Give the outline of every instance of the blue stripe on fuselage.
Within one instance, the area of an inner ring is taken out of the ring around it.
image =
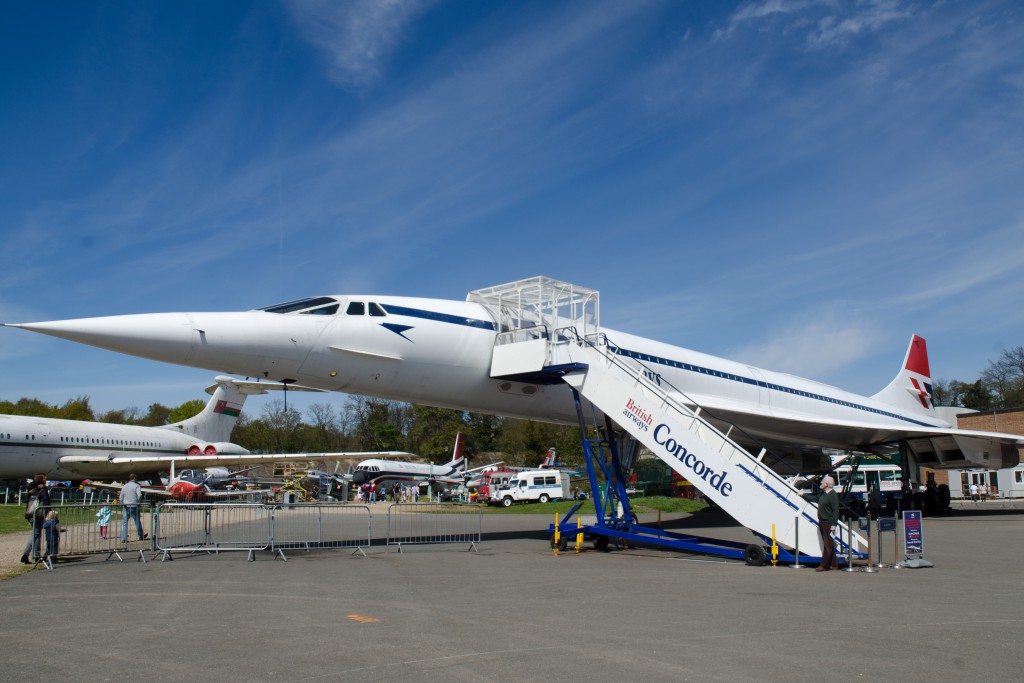
[[[621,348],[611,345],[612,351],[618,355],[642,361],[720,378],[727,380],[756,386],[770,390],[811,399],[904,421],[918,426],[933,427],[931,424],[884,410],[823,395],[796,389],[743,376]],[[389,313],[494,331],[498,328],[493,322],[425,310],[387,304],[380,304]]]
[[[431,311],[387,304],[380,304],[389,314],[400,315],[434,321],[460,325],[492,331],[496,330],[496,326],[493,322]]]
[[[820,394],[805,391],[713,369],[663,358],[647,354],[612,346],[612,351],[618,355],[645,362],[657,364],[746,384],[753,385],[771,390],[820,401],[905,421],[916,425],[930,427],[934,425],[880,409],[851,402]]]

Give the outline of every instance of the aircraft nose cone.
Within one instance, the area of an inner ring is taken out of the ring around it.
[[[188,313],[164,313],[101,317],[32,323],[9,324],[5,325],[132,355],[163,359],[175,363],[186,363],[198,342],[200,334]]]
[[[141,314],[7,325],[143,358],[232,374],[296,381],[303,363],[326,326],[333,322],[329,316],[276,315],[261,311]]]

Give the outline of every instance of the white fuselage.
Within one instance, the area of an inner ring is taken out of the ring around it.
[[[187,450],[197,444],[195,437],[162,428],[111,424],[71,420],[0,415],[0,479],[28,478],[37,473],[46,473],[50,480],[78,480],[83,474],[72,465],[62,465],[60,459],[66,456],[96,458],[154,456],[179,459],[185,465]],[[90,464],[88,472],[90,477],[119,477],[129,473],[124,466],[111,465],[107,468],[100,464]]]
[[[252,311],[243,312],[146,314],[26,324],[23,328],[137,356],[239,375],[296,383],[322,389],[465,410],[570,424],[578,422],[570,389],[563,384],[538,384],[489,376],[498,326],[485,307],[475,302],[372,295],[322,298],[338,303],[319,313]],[[678,392],[724,422],[736,423],[748,434],[767,441],[841,448],[884,442],[890,431],[909,426],[949,427],[948,421],[905,412],[891,405],[802,378],[762,369],[605,328],[603,332],[619,351],[648,365],[650,377],[668,391]]]
[[[419,482],[434,481],[452,484],[462,482],[461,478],[454,477],[457,471],[451,464],[437,465],[405,462],[381,459],[371,459],[360,462],[353,473],[352,481],[357,485],[372,482],[380,484],[390,484],[396,482]]]

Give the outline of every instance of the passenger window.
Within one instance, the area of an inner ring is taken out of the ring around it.
[[[556,483],[555,478],[554,476],[547,476],[545,479],[545,483],[548,485],[553,485]]]
[[[351,302],[348,307],[347,311],[347,315],[365,315],[365,304],[362,302]]]
[[[376,303],[371,302],[369,305],[369,315],[376,317],[382,317],[386,316],[385,311]]]

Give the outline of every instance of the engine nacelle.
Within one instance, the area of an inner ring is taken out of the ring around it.
[[[228,442],[220,442],[210,443],[205,442],[193,444],[187,450],[187,456],[198,456],[203,455],[207,456],[226,455],[246,455],[250,453],[248,450],[236,444]]]

